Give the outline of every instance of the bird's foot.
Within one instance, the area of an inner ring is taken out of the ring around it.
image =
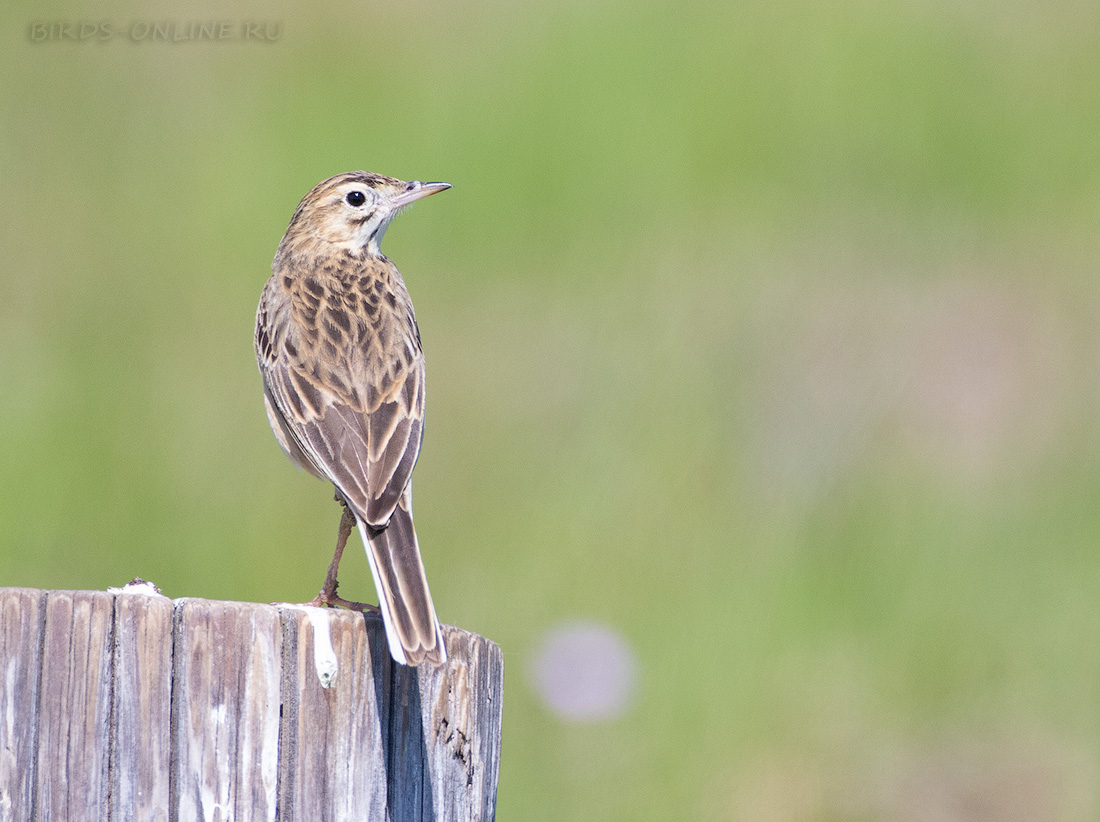
[[[381,613],[378,606],[346,600],[337,595],[337,589],[338,585],[337,576],[339,564],[348,538],[356,523],[355,516],[342,497],[337,491],[336,500],[343,508],[335,553],[331,562],[323,585],[317,596],[308,605],[319,607],[340,607],[360,612],[368,612]]]
[[[346,600],[340,597],[336,594],[335,590],[329,591],[322,589],[312,601],[305,604],[315,607],[329,607],[334,608],[339,607],[359,612],[363,612],[380,613],[380,608],[375,605]]]

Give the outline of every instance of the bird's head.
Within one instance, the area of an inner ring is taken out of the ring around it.
[[[358,171],[338,175],[318,184],[303,198],[294,215],[281,244],[307,248],[315,244],[329,249],[340,248],[355,252],[363,250],[374,257],[381,254],[379,244],[390,221],[404,208],[417,200],[450,188],[451,184],[439,182],[404,181],[372,173]]]

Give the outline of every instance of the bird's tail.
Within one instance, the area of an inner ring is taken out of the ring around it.
[[[357,518],[378,595],[390,652],[397,662],[407,665],[417,665],[425,661],[438,665],[446,661],[447,653],[430,593],[410,512],[398,504],[386,528],[381,531],[374,531],[365,525],[362,516]]]

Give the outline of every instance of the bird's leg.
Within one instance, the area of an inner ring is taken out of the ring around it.
[[[331,604],[331,600],[336,594],[338,568],[349,536],[356,523],[356,518],[343,500],[339,500],[343,506],[339,529],[337,542],[333,558],[329,566],[324,583],[318,595],[316,604]]]
[[[378,607],[370,604],[354,602],[342,599],[336,593],[338,584],[337,579],[338,567],[348,539],[356,523],[356,517],[341,497],[337,494],[337,500],[343,507],[336,548],[323,585],[319,593],[309,605],[321,607],[342,607],[357,611],[369,611],[378,612]]]

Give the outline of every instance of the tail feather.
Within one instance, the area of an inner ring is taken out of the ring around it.
[[[417,665],[424,661],[439,665],[446,661],[447,654],[431,597],[410,512],[399,505],[395,510],[387,528],[381,532],[373,534],[365,528],[362,518],[358,518],[358,524],[379,598],[389,648],[395,660],[404,665]]]

